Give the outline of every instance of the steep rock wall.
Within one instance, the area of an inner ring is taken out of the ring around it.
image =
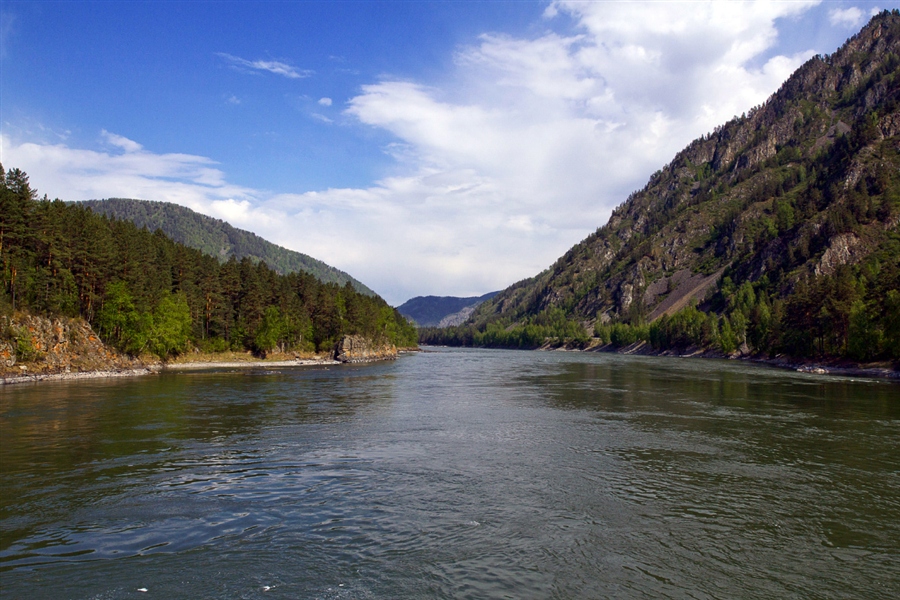
[[[27,375],[42,373],[61,373],[85,371],[132,369],[144,366],[141,361],[122,355],[105,345],[93,331],[88,323],[81,319],[52,318],[17,313],[12,316],[0,316],[0,376]]]
[[[345,336],[335,345],[334,354],[334,360],[345,363],[359,363],[383,360],[392,360],[397,358],[398,352],[396,346],[389,344],[378,344],[367,338],[356,335]]]

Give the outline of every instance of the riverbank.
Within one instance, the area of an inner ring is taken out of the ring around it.
[[[0,386],[47,381],[63,381],[128,377],[149,375],[173,371],[186,371],[220,369],[242,369],[261,368],[268,369],[313,366],[337,366],[343,364],[392,360],[399,355],[420,351],[418,348],[399,348],[394,356],[372,357],[350,361],[336,360],[331,353],[316,354],[274,353],[265,358],[260,358],[245,352],[201,353],[197,352],[183,355],[164,363],[160,361],[146,358],[143,364],[126,368],[105,368],[85,370],[45,370],[28,372],[29,368],[26,364],[17,367],[27,367],[17,373],[7,369],[0,371]]]
[[[105,344],[85,320],[62,317],[52,318],[21,313],[0,316],[0,385],[46,381],[58,381],[137,376],[169,371],[232,368],[277,368],[360,363],[396,359],[400,353],[416,350],[372,341],[360,336],[343,336],[331,351],[318,353],[302,351],[270,352],[264,358],[248,351],[205,353],[196,349],[165,361],[146,353],[136,357],[124,354]]]
[[[649,343],[641,341],[624,347],[617,347],[611,344],[596,344],[583,348],[563,345],[555,347],[547,344],[537,349],[543,351],[569,351],[614,353],[630,355],[653,356],[664,356],[684,358],[706,358],[732,360],[741,360],[766,365],[776,368],[818,375],[880,378],[900,382],[900,366],[889,362],[867,363],[858,363],[843,359],[800,359],[784,356],[777,356],[773,358],[741,352],[728,355],[720,351],[693,347],[676,350],[656,350]]]

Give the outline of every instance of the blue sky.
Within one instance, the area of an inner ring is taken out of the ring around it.
[[[691,140],[766,99],[795,68],[813,54],[832,52],[867,21],[872,10],[897,7],[885,2],[605,2],[467,1],[97,2],[4,2],[0,6],[0,158],[5,168],[22,167],[42,194],[69,200],[119,196],[178,202],[345,269],[397,305],[413,295],[479,295],[535,274],[607,220],[610,211]]]

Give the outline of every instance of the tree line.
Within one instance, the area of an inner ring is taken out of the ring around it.
[[[307,273],[278,274],[264,264],[247,258],[220,263],[216,258],[168,239],[161,231],[150,232],[131,223],[101,216],[82,206],[38,197],[26,174],[17,168],[5,172],[0,164],[0,268],[2,272],[0,312],[24,311],[52,316],[84,317],[104,340],[120,350],[135,355],[149,351],[165,359],[195,346],[205,351],[250,350],[263,355],[274,350],[325,351],[344,335],[355,334],[402,347],[416,345],[416,329],[383,299],[361,294],[349,284],[324,283]]]
[[[627,322],[603,322],[599,314],[591,331],[554,306],[514,324],[507,318],[480,324],[467,323],[457,327],[419,329],[420,343],[460,346],[517,348],[536,348],[546,344],[585,347],[591,343],[620,348],[644,341],[659,351],[682,349],[691,347],[717,350],[725,354],[741,351],[771,357],[782,354],[798,358],[846,358],[858,361],[900,360],[900,235],[895,234],[861,265],[841,265],[830,275],[801,278],[793,291],[785,297],[778,297],[770,280],[765,276],[755,282],[745,281],[739,286],[726,274],[711,298],[700,308],[695,302],[672,315],[665,315],[649,323],[638,315]]]

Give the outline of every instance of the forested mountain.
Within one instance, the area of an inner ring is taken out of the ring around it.
[[[475,307],[499,293],[500,292],[492,292],[479,297],[460,297],[416,296],[396,308],[399,312],[416,323],[419,327],[439,326],[442,321],[447,318],[459,313],[465,309]]]
[[[415,328],[380,297],[361,294],[349,284],[324,283],[306,272],[279,274],[262,262],[232,257],[225,262],[167,238],[160,230],[152,233],[131,223],[95,213],[84,205],[37,199],[26,174],[15,168],[5,173],[0,166],[0,260],[1,273],[0,314],[20,311],[53,316],[84,317],[107,342],[130,355],[148,351],[163,357],[181,353],[194,344],[207,351],[251,349],[262,354],[272,350],[329,350],[343,335],[358,334],[377,342],[406,346],[415,345]],[[15,332],[0,331],[7,339],[19,335]],[[18,341],[27,344],[27,335]]]
[[[799,357],[848,357],[859,360],[900,358],[900,16],[896,10],[882,12],[831,56],[816,56],[803,65],[762,105],[693,142],[612,213],[611,220],[537,276],[514,285],[478,308],[467,326],[449,330],[424,332],[419,337],[426,342],[535,347],[550,338],[582,344],[610,343],[620,346],[643,340],[658,350],[691,346],[766,354],[782,353]]]
[[[111,198],[104,200],[89,200],[81,203],[94,211],[117,219],[130,221],[152,232],[158,229],[175,241],[216,257],[223,263],[232,257],[240,260],[246,257],[255,262],[262,261],[278,273],[308,272],[324,282],[343,285],[349,282],[357,291],[372,296],[377,295],[372,290],[346,273],[310,256],[281,247],[266,240],[251,232],[235,228],[225,221],[207,216],[173,203],[131,199]]]

